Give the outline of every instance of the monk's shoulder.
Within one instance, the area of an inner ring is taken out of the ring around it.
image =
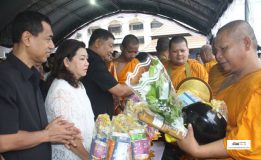
[[[196,60],[194,59],[188,59],[187,63],[188,61],[188,65],[189,64],[193,66],[202,66],[203,68],[203,64],[202,64]]]
[[[196,60],[192,59],[188,59],[188,63],[191,67],[193,69],[200,70],[204,70],[205,72],[205,66],[204,68],[203,64],[200,63]]]
[[[261,69],[259,69],[259,70],[252,73],[251,73],[244,78],[243,80],[243,84],[246,86],[247,86],[252,90],[259,90],[260,92],[261,88]]]
[[[132,61],[134,63],[140,63],[140,62],[137,58],[133,58]]]

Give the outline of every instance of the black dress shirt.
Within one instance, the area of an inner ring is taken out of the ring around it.
[[[21,61],[14,55],[10,53],[5,61],[0,63],[0,134],[12,134],[16,133],[20,130],[29,131],[36,131],[43,130],[46,126],[48,122],[42,97],[39,87],[39,81],[40,76],[38,72],[34,67],[31,69],[29,68]],[[18,151],[14,151],[3,153],[4,158],[7,160],[51,160],[51,147],[50,143],[43,143],[32,148]]]
[[[109,71],[105,63],[98,54],[89,49],[87,49],[87,50],[89,57],[88,59],[89,63],[89,69],[88,67],[87,75],[83,78],[82,82],[84,86],[86,89],[87,94],[91,102],[92,108],[96,119],[99,114],[101,114],[107,113],[111,116],[113,115],[114,107],[112,95],[108,90],[112,88],[118,84],[118,83]]]

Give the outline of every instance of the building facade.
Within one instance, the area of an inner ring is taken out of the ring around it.
[[[111,31],[115,37],[114,45],[114,49],[120,52],[120,45],[124,37],[128,34],[132,34],[138,37],[140,44],[140,51],[145,52],[155,52],[156,42],[159,37],[168,37],[170,38],[175,35],[183,35],[188,41],[189,47],[190,49],[199,48],[203,45],[207,43],[207,38],[188,29],[172,21],[156,16],[137,13],[122,13],[110,17],[106,17],[98,20],[88,25],[84,28],[78,31],[70,37],[83,41],[88,45],[89,38],[94,30],[98,28],[102,28]]]

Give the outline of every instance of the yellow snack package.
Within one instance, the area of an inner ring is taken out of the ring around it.
[[[166,142],[171,143],[172,143],[176,142],[176,139],[172,136],[168,134],[164,134],[164,135]]]

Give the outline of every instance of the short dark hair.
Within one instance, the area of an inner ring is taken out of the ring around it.
[[[91,36],[89,42],[89,47],[93,45],[96,40],[99,39],[108,40],[110,38],[114,39],[113,40],[115,39],[113,35],[110,31],[103,29],[100,28],[95,30],[94,31]]]
[[[130,44],[136,44],[134,45],[139,44],[139,40],[138,39],[135,35],[131,34],[127,35],[126,35],[123,40],[121,45],[122,45],[123,48],[125,48]]]
[[[48,23],[51,27],[51,22],[49,18],[46,16],[38,12],[32,11],[25,11],[20,13],[15,17],[15,18],[12,23],[12,39],[13,43],[18,43],[21,39],[22,33],[26,31],[30,32],[32,35],[36,36],[41,32],[43,31],[42,21]]]
[[[168,37],[162,37],[158,39],[156,48],[157,52],[161,52],[165,51],[169,49],[169,41],[170,41]]]
[[[50,86],[52,81],[56,78],[65,80],[71,85],[74,87],[78,87],[79,85],[79,81],[75,78],[74,74],[67,70],[64,64],[64,58],[68,58],[70,61],[75,56],[78,49],[80,48],[84,48],[86,47],[84,43],[80,41],[72,39],[68,39],[66,40],[60,44],[55,54],[54,55],[54,65],[50,75],[47,80],[47,82],[49,85]]]
[[[186,39],[182,36],[174,36],[174,38],[173,36],[169,42],[169,48],[170,48],[172,43],[180,43],[185,42],[187,47],[188,47],[188,43]]]

